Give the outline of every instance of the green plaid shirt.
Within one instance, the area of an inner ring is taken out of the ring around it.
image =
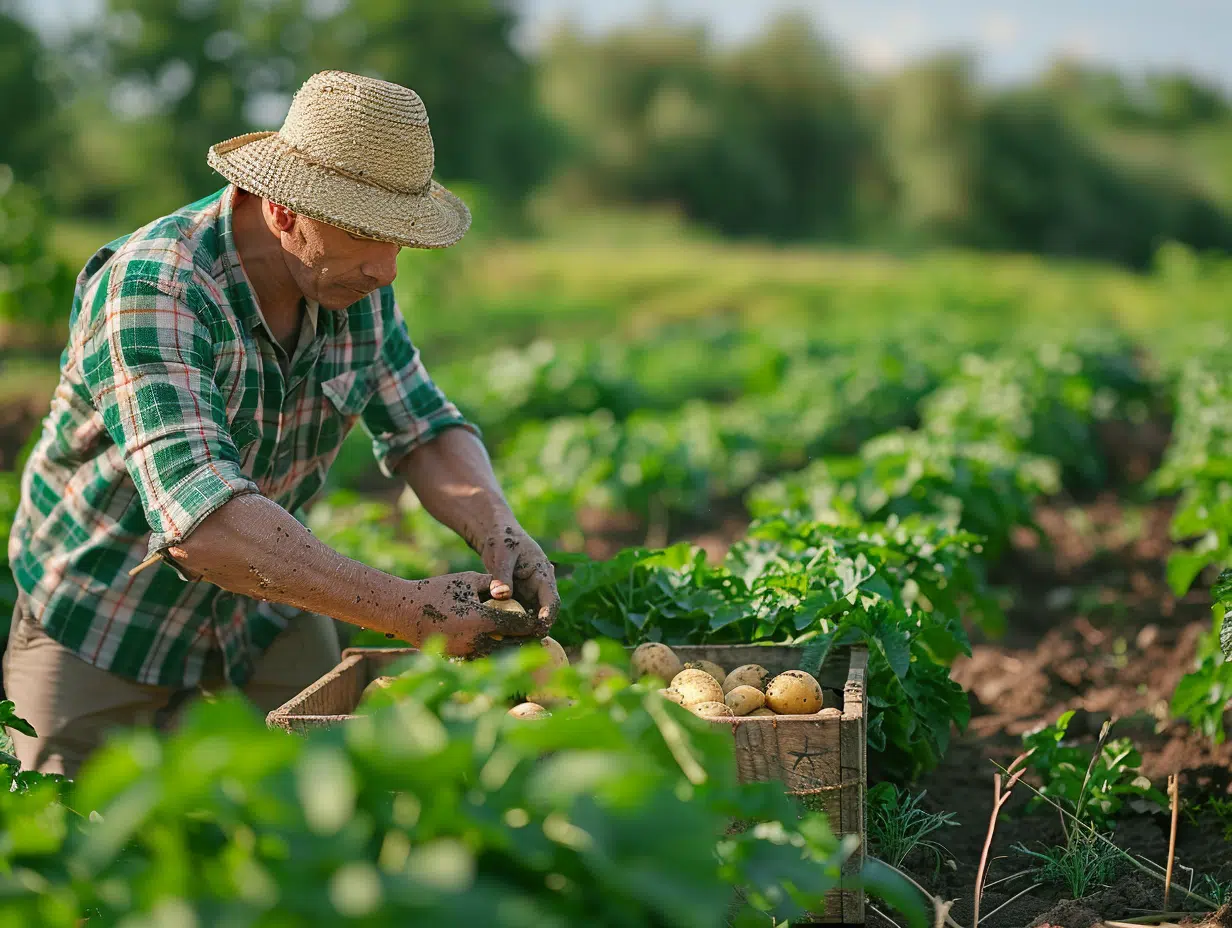
[[[10,535],[9,554],[16,581],[47,633],[88,662],[141,683],[185,687],[199,683],[207,653],[220,651],[227,678],[239,686],[251,676],[255,660],[298,610],[233,594],[206,582],[186,582],[165,559],[129,578],[128,571],[150,555],[186,538],[203,519],[238,494],[261,493],[296,515],[318,492],[346,434],[361,420],[387,477],[405,454],[450,426],[470,427],[425,372],[388,286],[339,313],[308,305],[294,356],[288,358],[269,332],[236,251],[231,222],[231,186],[104,246],[86,265],[77,282],[61,375],[42,433],[23,472],[20,507]]]

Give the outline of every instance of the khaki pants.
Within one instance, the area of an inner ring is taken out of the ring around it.
[[[47,635],[26,608],[23,597],[19,597],[3,662],[5,695],[15,703],[15,713],[29,721],[38,734],[37,739],[10,731],[22,768],[74,777],[87,757],[102,744],[107,733],[114,728],[144,725],[167,731],[174,728],[188,702],[206,692],[223,688],[205,685],[189,692],[168,687],[139,684],[89,664]],[[256,664],[255,674],[242,690],[263,714],[277,708],[332,668],[339,660],[339,645],[332,618],[304,613],[282,632]]]

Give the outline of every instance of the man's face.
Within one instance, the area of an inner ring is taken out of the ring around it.
[[[297,214],[291,229],[282,233],[281,238],[288,269],[305,297],[316,301],[327,310],[343,310],[375,290],[392,283],[397,274],[396,259],[401,246],[355,236],[337,227]]]

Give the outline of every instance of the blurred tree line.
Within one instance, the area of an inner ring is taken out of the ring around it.
[[[657,20],[596,38],[563,28],[531,60],[516,49],[516,6],[501,0],[464,0],[446,5],[427,0],[104,0],[99,18],[52,42],[24,25],[13,0],[0,0],[0,160],[15,176],[0,188],[0,214],[29,212],[36,198],[44,212],[132,227],[213,191],[223,183],[204,163],[208,144],[249,130],[278,127],[294,90],[315,70],[336,68],[372,74],[416,88],[428,104],[441,179],[475,185],[507,231],[524,231],[530,196],[566,211],[616,205],[669,207],[726,236],[906,247],[945,244],[1095,258],[1144,267],[1163,241],[1176,240],[1200,249],[1232,249],[1232,114],[1225,95],[1185,75],[1163,75],[1135,82],[1112,72],[1061,63],[1029,85],[995,91],[979,84],[972,61],[960,55],[940,56],[879,78],[861,74],[802,16],[784,15],[743,47],[719,47],[700,29]],[[23,260],[0,225],[0,268]]]

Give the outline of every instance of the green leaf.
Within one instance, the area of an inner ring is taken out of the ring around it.
[[[14,702],[10,700],[2,700],[0,704],[0,724],[19,732],[29,737],[37,737],[37,733],[28,721],[16,715]]]
[[[1190,588],[1197,577],[1207,565],[1214,562],[1215,558],[1209,553],[1193,553],[1180,549],[1176,549],[1168,556],[1166,572],[1168,584],[1176,596],[1183,596]]]
[[[892,671],[901,679],[906,677],[911,660],[910,637],[905,631],[890,623],[884,622],[878,624],[875,630],[875,641],[880,647]]]

